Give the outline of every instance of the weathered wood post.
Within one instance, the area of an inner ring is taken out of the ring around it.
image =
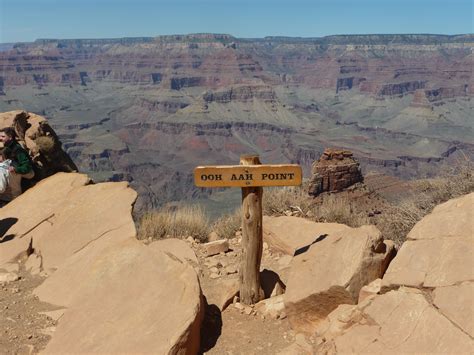
[[[240,274],[240,299],[243,304],[253,304],[259,302],[263,297],[263,293],[260,283],[260,267],[262,255],[263,245],[262,216],[262,206],[263,188],[258,186],[256,187],[242,187],[242,254]],[[261,163],[257,155],[240,156],[240,165],[260,165]]]
[[[194,178],[196,186],[201,187],[240,187],[242,191],[242,254],[240,274],[240,299],[243,304],[253,304],[263,299],[263,292],[260,286],[260,267],[262,255],[263,243],[262,214],[262,199],[264,186],[300,186],[302,181],[302,171],[300,166],[295,164],[275,165],[261,165],[258,155],[249,155],[240,157],[240,165],[208,166],[199,166],[194,169]]]

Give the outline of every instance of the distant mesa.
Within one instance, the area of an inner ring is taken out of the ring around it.
[[[324,192],[330,192],[341,191],[355,184],[363,181],[363,176],[361,172],[359,164],[353,157],[353,153],[347,150],[339,150],[328,148],[326,148],[319,160],[314,162],[312,168],[312,175],[309,186],[308,193],[313,196],[317,196]]]

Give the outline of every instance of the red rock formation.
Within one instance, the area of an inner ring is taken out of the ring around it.
[[[274,85],[291,83],[336,91],[358,89],[364,92],[385,96],[401,95],[425,88],[430,101],[444,95],[466,96],[470,94],[472,58],[472,35],[456,36],[338,36],[313,39],[269,38],[258,40],[244,40],[225,35],[206,35],[164,36],[153,38],[142,38],[102,40],[39,40],[33,43],[15,45],[12,49],[0,52],[0,94],[8,91],[9,87],[28,84],[42,86],[50,84],[84,85],[97,81],[150,84],[176,90],[189,87],[202,87],[213,89],[236,84],[247,84],[257,79],[266,84]]]
[[[358,161],[354,160],[352,152],[345,150],[326,149],[320,159],[313,164],[312,171],[312,176],[308,192],[311,195],[316,196],[323,192],[340,191],[359,182],[363,182],[363,177],[360,170]]]

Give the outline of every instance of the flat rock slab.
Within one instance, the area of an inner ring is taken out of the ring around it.
[[[138,194],[128,186],[127,182],[120,183],[103,183],[78,187],[69,193],[67,197],[63,197],[63,203],[58,206],[52,219],[47,223],[36,230],[33,239],[33,246],[42,256],[43,269],[57,268],[68,258],[90,244],[106,236],[113,235],[120,239],[124,237],[134,238],[136,234],[135,227],[131,214],[133,205]]]
[[[383,278],[382,287],[386,289],[392,289],[402,285],[416,287],[424,287],[433,288],[450,286],[464,282],[474,280],[474,228],[473,230],[474,193],[438,205],[432,213],[424,217],[421,221],[417,223],[408,235],[407,240],[400,249],[396,257],[392,262]]]
[[[198,278],[193,268],[188,264],[157,250],[143,245],[137,241],[128,240],[104,249],[100,254],[88,259],[84,253],[82,258],[75,256],[76,268],[71,264],[58,270],[51,278],[60,276],[64,283],[58,287],[68,288],[71,283],[79,281],[75,270],[83,267],[81,285],[70,299],[69,307],[61,319],[51,340],[44,352],[49,353],[145,353],[168,354],[196,354],[199,348],[200,326],[203,314],[202,296]],[[70,272],[73,274],[69,283],[66,275]]]
[[[148,245],[148,247],[154,249],[173,255],[183,262],[189,262],[192,266],[197,266],[199,262],[194,252],[185,241],[178,239],[174,238],[165,239],[156,241]]]
[[[9,224],[4,235],[9,239],[0,244],[0,265],[13,260],[24,254],[31,244],[34,249],[41,257],[41,267],[45,270],[56,269],[69,257],[88,245],[105,236],[114,235],[120,239],[124,237],[132,238],[136,236],[135,226],[131,215],[132,207],[137,195],[133,189],[129,188],[127,183],[111,183],[89,184],[90,180],[86,175],[74,173],[58,173],[42,181],[0,210],[0,217],[3,224]]]
[[[288,216],[275,217],[263,216],[263,239],[269,246],[272,249],[291,256],[298,252],[302,252],[323,235],[330,234],[349,229],[347,226],[335,223],[316,223],[303,218]]]
[[[472,354],[474,350],[474,343],[471,337],[450,321],[443,315],[427,300],[422,292],[415,289],[401,288],[401,289],[367,299],[357,306],[342,305],[329,315],[327,320],[318,327],[317,333],[321,342],[315,349],[315,353],[324,353],[328,354],[345,353],[403,354],[422,353],[453,354]]]
[[[340,304],[353,304],[357,302],[360,289],[372,281],[382,276],[388,258],[392,255],[392,251],[384,243],[380,232],[375,226],[364,226],[359,228],[347,228],[337,233],[330,234],[311,245],[308,251],[293,258],[289,277],[284,298],[286,312],[291,325],[295,330],[312,333],[317,325],[321,321]]]
[[[0,243],[0,265],[7,262],[14,260],[24,253],[28,249],[31,239],[37,232],[37,228],[49,223],[58,211],[58,207],[68,199],[69,193],[77,188],[87,184],[91,181],[87,175],[74,173],[58,173],[50,177],[41,181],[33,188],[28,190],[17,198],[0,209],[0,224],[4,233],[3,238],[7,240]]]
[[[474,208],[474,193],[447,202],[438,206],[428,215],[415,225],[382,279],[381,288],[378,281],[361,292],[361,296],[366,290],[373,294],[362,298],[358,306],[342,305],[328,315],[327,319],[316,329],[321,344],[314,351],[318,353],[429,353],[470,354],[474,353],[473,331],[474,327],[474,305],[473,301],[474,287],[474,262],[472,212]]]
[[[436,288],[433,293],[433,304],[438,308],[440,312],[448,318],[455,324],[472,337],[474,338],[474,282],[466,282],[461,284],[452,286]]]
[[[474,192],[467,195],[454,199],[448,201],[435,207],[433,211],[416,224],[407,236],[407,240],[434,239],[454,237],[457,238],[466,238],[470,239],[474,238]]]
[[[203,250],[205,254],[207,257],[215,255],[220,253],[224,253],[228,251],[229,249],[229,244],[228,240],[216,240],[216,241],[205,243],[203,246]]]

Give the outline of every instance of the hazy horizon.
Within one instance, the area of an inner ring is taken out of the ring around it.
[[[257,1],[243,0],[162,0],[158,1],[144,0],[96,0],[0,0],[0,43],[31,42],[37,39],[80,39],[150,37],[203,33],[228,34],[238,38],[293,37],[309,38],[336,35],[399,34],[429,34],[452,35],[473,33],[473,8],[471,0],[362,0],[358,1],[344,0],[293,0],[261,0]]]

